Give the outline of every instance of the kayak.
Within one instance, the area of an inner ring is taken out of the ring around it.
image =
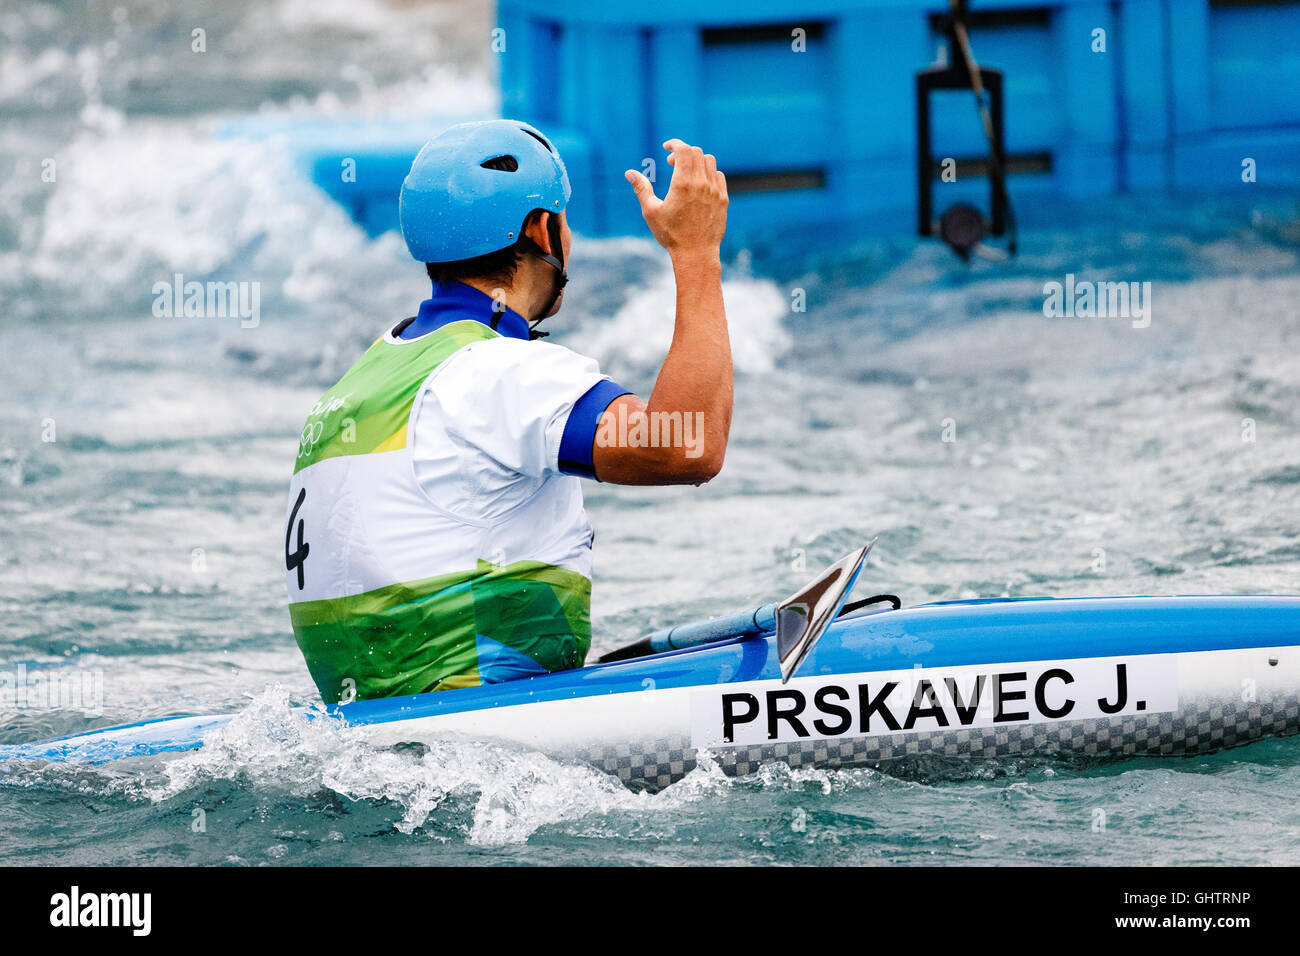
[[[798,768],[871,765],[915,755],[980,758],[1020,755],[1154,756],[1196,755],[1300,730],[1300,597],[1180,596],[1170,597],[1034,598],[946,602],[846,613],[829,623],[792,678],[783,682],[774,633],[743,635],[699,646],[493,685],[302,710],[315,719],[340,720],[379,746],[429,742],[455,735],[510,742],[601,768],[635,788],[661,789],[689,773],[706,754],[729,775],[744,775],[773,760]],[[232,716],[167,717],[40,742],[0,747],[0,759],[95,763],[197,749]]]

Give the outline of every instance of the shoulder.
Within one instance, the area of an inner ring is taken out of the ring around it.
[[[500,336],[472,343],[466,346],[450,357],[449,361],[460,359],[469,364],[495,363],[516,365],[531,364],[541,365],[596,364],[594,360],[561,345],[542,341],[527,341],[513,337]]]
[[[439,366],[429,377],[428,384],[442,388],[448,386],[477,390],[502,382],[523,385],[550,381],[561,382],[586,378],[599,374],[599,362],[558,344],[504,337],[498,337],[473,343],[460,349]]]

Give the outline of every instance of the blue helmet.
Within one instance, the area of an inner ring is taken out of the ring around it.
[[[434,263],[458,261],[501,250],[515,243],[526,216],[536,208],[557,214],[565,208],[571,193],[565,164],[551,143],[538,130],[520,121],[501,119],[455,125],[429,140],[420,151],[402,185],[399,201],[400,228],[410,253],[417,261]]]

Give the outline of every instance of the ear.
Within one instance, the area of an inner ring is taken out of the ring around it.
[[[530,238],[548,254],[555,255],[557,250],[552,249],[548,226],[551,213],[542,210],[535,217],[530,217],[524,228],[524,234]]]

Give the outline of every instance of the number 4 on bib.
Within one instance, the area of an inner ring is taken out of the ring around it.
[[[297,570],[297,583],[299,592],[305,588],[304,570],[304,563],[310,549],[309,545],[304,540],[304,521],[297,518],[298,513],[304,502],[306,493],[305,488],[301,489],[290,514],[286,530],[285,549],[286,570]],[[290,552],[290,545],[293,534],[295,520],[297,520],[297,545],[296,550]]]

